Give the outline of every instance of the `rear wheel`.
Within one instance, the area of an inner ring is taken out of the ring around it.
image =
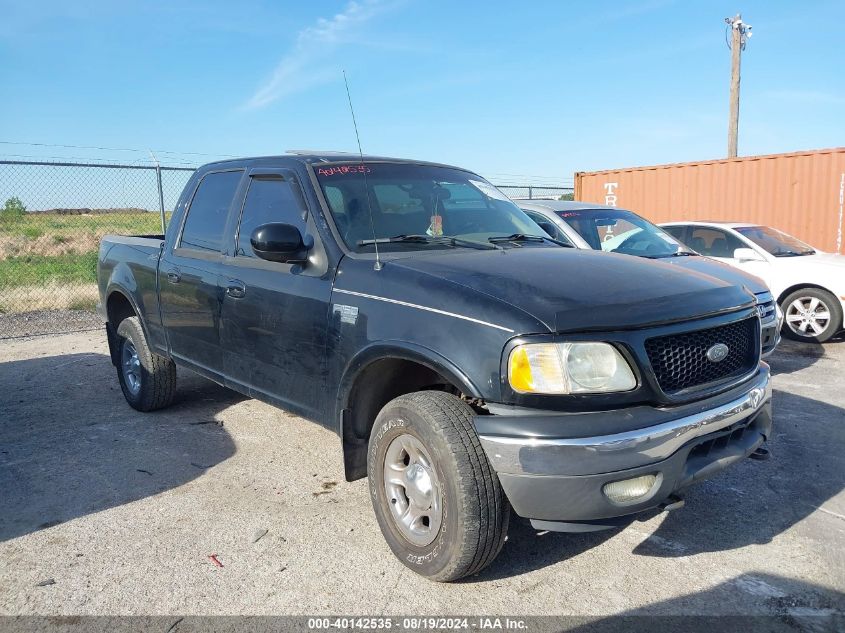
[[[150,411],[168,406],[172,402],[176,384],[176,367],[172,360],[154,353],[150,350],[138,317],[125,318],[117,328],[118,342],[118,361],[117,372],[121,388],[125,398],[132,407],[140,411]]]
[[[368,453],[368,474],[371,499],[380,528],[390,548],[403,564],[431,580],[450,581],[479,572],[497,556],[505,540],[510,514],[510,506],[480,444],[472,423],[473,413],[471,408],[455,396],[441,392],[430,391],[403,395],[389,402],[378,415],[370,439]]]
[[[784,315],[784,321],[783,334],[791,339],[800,341],[822,343],[834,336],[842,328],[842,310],[839,302],[834,295],[824,290],[809,287],[800,289],[787,296],[781,304]]]

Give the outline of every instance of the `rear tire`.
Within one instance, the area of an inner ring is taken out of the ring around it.
[[[786,297],[781,304],[784,315],[783,335],[791,339],[804,342],[825,343],[842,329],[843,319],[841,304],[835,296],[823,289],[808,287],[799,289]]]
[[[510,506],[481,446],[472,422],[473,410],[458,398],[445,392],[427,391],[403,395],[389,402],[379,413],[370,436],[368,454],[368,474],[371,499],[380,528],[390,548],[401,562],[419,574],[435,581],[451,581],[479,572],[493,561],[504,544],[510,516]]]
[[[140,411],[147,412],[166,407],[171,403],[175,392],[176,380],[176,367],[172,360],[154,353],[150,350],[138,317],[128,317],[120,323],[117,330],[118,340],[118,359],[117,372],[122,392],[129,405]]]

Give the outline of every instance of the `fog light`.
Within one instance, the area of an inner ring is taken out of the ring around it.
[[[637,501],[647,496],[651,493],[658,481],[658,474],[649,474],[625,480],[608,483],[603,486],[603,492],[611,501],[622,504]]]

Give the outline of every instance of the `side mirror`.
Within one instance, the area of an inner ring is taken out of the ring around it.
[[[252,233],[250,240],[253,250],[258,257],[265,260],[284,263],[303,262],[307,257],[308,250],[313,246],[313,239],[309,237],[305,240],[297,227],[283,223],[268,223],[257,227]]]
[[[733,254],[733,258],[739,261],[765,261],[765,258],[753,249],[749,248],[736,248]]]

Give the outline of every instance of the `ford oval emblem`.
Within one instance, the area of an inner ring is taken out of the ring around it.
[[[707,349],[706,356],[709,361],[716,363],[723,361],[728,355],[729,351],[729,347],[722,343],[718,343]]]

